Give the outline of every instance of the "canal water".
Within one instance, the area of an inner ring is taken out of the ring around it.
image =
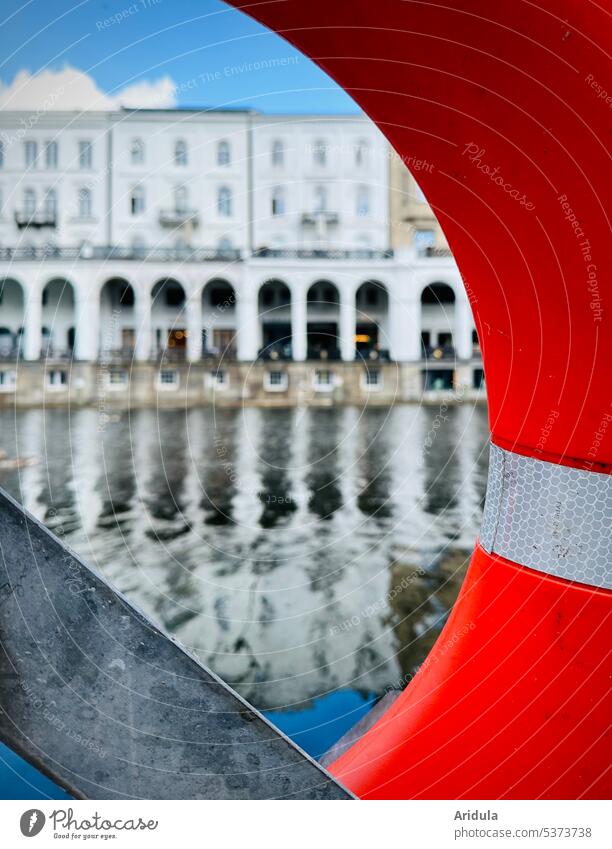
[[[401,690],[414,674],[441,629],[460,584],[482,514],[488,459],[486,409],[481,405],[462,403],[452,406],[365,408],[142,410],[101,415],[96,409],[0,411],[0,484],[127,595],[315,757],[320,756],[388,690]],[[29,461],[20,468],[5,468],[13,457]]]

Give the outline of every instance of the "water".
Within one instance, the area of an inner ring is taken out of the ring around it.
[[[487,471],[487,421],[484,407],[463,404],[450,408],[403,406],[392,408],[142,410],[115,414],[103,422],[96,410],[0,411],[0,448],[10,457],[36,457],[36,465],[0,472],[0,484],[156,620],[316,757],[355,723],[384,690],[401,688],[425,657],[453,602],[481,518]]]

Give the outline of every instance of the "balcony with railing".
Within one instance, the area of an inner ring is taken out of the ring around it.
[[[18,228],[21,229],[32,227],[38,229],[47,227],[51,228],[55,228],[57,224],[57,214],[55,210],[51,209],[33,210],[26,209],[22,210],[16,210],[14,214],[15,222]]]
[[[162,227],[167,227],[174,228],[189,224],[195,228],[199,226],[199,216],[197,210],[186,208],[174,208],[172,209],[162,209],[159,213],[159,222]]]
[[[320,224],[331,225],[338,225],[340,220],[340,215],[336,212],[325,210],[319,210],[315,211],[302,213],[301,219],[303,226],[316,226]]]
[[[308,249],[304,248],[296,249],[287,249],[260,247],[253,251],[253,258],[278,259],[304,259],[311,260],[315,259],[354,260],[380,260],[393,259],[394,251],[390,249],[381,250],[369,249],[348,249],[316,248]]]
[[[452,258],[453,254],[449,247],[441,247],[430,245],[417,249],[418,258]]]

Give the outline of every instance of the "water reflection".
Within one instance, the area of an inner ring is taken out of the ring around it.
[[[258,522],[262,528],[273,528],[280,522],[286,521],[297,508],[292,491],[292,483],[289,471],[292,467],[293,433],[293,426],[294,411],[289,409],[279,409],[266,412],[257,410],[259,421],[259,466],[261,485],[258,497],[263,509]]]
[[[392,463],[390,434],[386,424],[390,414],[390,410],[371,410],[364,419],[359,430],[359,445],[360,458],[358,472],[358,484],[360,489],[357,499],[357,505],[364,514],[374,517],[380,522],[392,516],[393,512],[390,496],[391,476],[390,464]]]
[[[196,411],[192,411],[189,415],[193,422],[189,430],[192,457],[199,471],[202,496],[199,503],[204,515],[204,524],[218,526],[227,526],[232,524],[233,514],[233,500],[236,493],[236,477],[233,466],[236,454],[236,442],[238,410],[230,409],[216,410],[211,429],[203,429]]]
[[[154,415],[149,410],[143,414],[149,420],[150,433],[153,437],[150,441],[148,464],[149,473],[144,498],[144,505],[148,512],[149,526],[146,532],[148,537],[155,541],[165,541],[174,539],[180,535],[189,532],[190,526],[184,514],[185,506],[185,490],[188,465],[187,454],[189,447],[186,436],[186,425],[184,416],[177,417],[172,411],[159,411]],[[172,450],[168,451],[168,445],[172,445]],[[114,435],[113,443],[117,440]]]
[[[486,480],[486,410],[463,404],[443,411],[437,408],[349,409],[136,411],[116,414],[101,427],[96,410],[0,412],[0,448],[10,456],[38,456],[38,465],[1,474],[0,485],[17,497],[111,580],[260,708],[298,707],[343,688],[361,692],[364,699],[405,683],[421,661],[442,625],[465,568],[465,554],[478,530]]]
[[[334,513],[342,507],[342,495],[339,484],[341,473],[338,466],[338,444],[344,433],[341,427],[341,419],[344,411],[337,408],[321,409],[316,416],[310,416],[308,424],[308,466],[306,480],[310,493],[308,507],[311,512],[323,520],[331,519]]]
[[[119,422],[113,432],[112,441],[107,438],[102,440],[101,446],[99,475],[96,488],[101,500],[101,505],[96,525],[99,530],[128,536],[132,528],[131,514],[137,491],[136,480],[132,458],[132,444],[128,416]]]

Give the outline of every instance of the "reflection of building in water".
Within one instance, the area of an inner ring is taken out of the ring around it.
[[[432,212],[413,179],[374,125],[362,116],[266,116],[246,111],[155,110],[75,113],[47,112],[21,140],[23,114],[4,110],[0,116],[3,137],[21,139],[0,149],[0,187],[4,204],[0,218],[0,401],[16,397],[26,403],[85,403],[103,395],[114,403],[166,403],[186,388],[185,402],[250,400],[325,401],[408,399],[459,384],[479,391],[482,378],[479,350],[466,294]],[[16,370],[17,357],[40,365]],[[399,363],[400,379],[383,365]],[[260,363],[257,372],[239,364]],[[102,374],[86,364],[103,363]]]
[[[463,404],[441,415],[438,408],[406,405],[388,410],[334,409],[135,411],[114,416],[99,433],[97,410],[0,412],[0,447],[13,456],[39,456],[39,465],[3,474],[0,485],[17,496],[21,481],[29,493],[28,506],[117,586],[259,706],[296,704],[341,686],[374,693],[397,684],[400,674],[414,666],[445,615],[448,585],[437,568],[415,583],[405,581],[399,595],[389,591],[410,570],[471,544],[480,523],[482,488],[486,479],[487,416],[481,406]],[[430,586],[435,596],[422,606],[422,592]]]

